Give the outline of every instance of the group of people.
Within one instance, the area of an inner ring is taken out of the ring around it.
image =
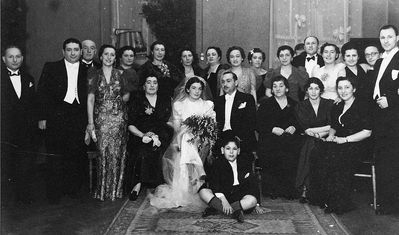
[[[159,41],[152,43],[148,61],[140,66],[134,64],[135,49],[128,46],[117,49],[111,45],[102,45],[98,52],[100,64],[94,58],[98,49],[93,41],[70,38],[63,42],[63,59],[45,64],[35,93],[33,78],[21,69],[23,58],[21,48],[9,45],[3,52],[2,87],[2,141],[19,150],[9,151],[9,155],[23,155],[30,142],[25,131],[34,129],[33,125],[37,120],[39,129],[46,131],[46,146],[48,154],[48,174],[47,195],[50,202],[57,204],[64,194],[76,197],[85,176],[87,146],[93,141],[98,152],[96,189],[94,197],[101,200],[121,198],[126,193],[131,200],[136,200],[143,185],[156,189],[150,196],[151,204],[158,208],[180,208],[197,211],[205,209],[203,217],[217,212],[231,215],[239,222],[243,222],[243,211],[263,212],[259,204],[261,195],[291,199],[300,198],[301,202],[320,206],[327,213],[344,213],[354,208],[350,198],[353,171],[358,161],[364,156],[375,156],[376,160],[379,213],[396,213],[399,209],[398,157],[399,129],[399,74],[398,31],[392,24],[380,28],[379,36],[382,48],[386,51],[381,55],[378,45],[371,45],[364,49],[368,65],[359,64],[359,49],[349,41],[340,48],[330,43],[323,44],[318,55],[319,42],[316,36],[307,36],[304,41],[304,51],[294,57],[295,52],[288,44],[278,48],[277,55],[281,66],[266,71],[262,66],[266,54],[257,47],[248,52],[249,69],[243,65],[246,53],[240,46],[231,46],[226,53],[228,65],[221,64],[222,51],[213,45],[206,50],[207,68],[200,68],[195,52],[188,47],[180,50],[181,64],[175,65],[166,60],[166,45]],[[252,166],[254,160],[262,169],[262,188],[258,189]],[[18,187],[18,195],[27,191],[26,187]],[[16,176],[17,185],[27,180]],[[22,160],[24,166],[26,171],[30,163]],[[337,62],[341,52],[343,63]]]

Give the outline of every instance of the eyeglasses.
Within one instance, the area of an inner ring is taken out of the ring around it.
[[[373,52],[371,53],[366,53],[365,56],[366,58],[373,57],[379,54],[379,52]]]

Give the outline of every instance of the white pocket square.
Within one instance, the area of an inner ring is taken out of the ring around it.
[[[392,72],[392,79],[395,80],[398,78],[399,70],[392,70],[391,74]]]
[[[249,176],[249,173],[248,173],[243,177],[246,178]]]
[[[238,108],[238,109],[242,109],[246,107],[246,102],[244,102],[240,104]]]
[[[32,87],[33,85],[33,83],[31,81],[29,84],[29,87]]]

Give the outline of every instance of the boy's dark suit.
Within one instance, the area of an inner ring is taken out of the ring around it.
[[[216,160],[212,166],[209,182],[209,187],[213,193],[223,193],[230,203],[241,200],[243,196],[248,195],[252,195],[258,198],[258,192],[257,181],[255,176],[252,172],[252,164],[249,158],[245,158],[237,157],[237,172],[238,176],[239,186],[233,186],[234,180],[232,167],[227,159],[222,156]]]
[[[6,177],[6,179],[11,179],[11,182],[16,181],[17,199],[28,202],[29,190],[29,180],[31,176],[29,174],[34,158],[30,155],[21,153],[15,153],[18,151],[31,150],[35,121],[35,95],[34,78],[20,69],[21,83],[21,95],[19,99],[12,84],[6,65],[1,67],[1,139],[2,143],[1,154],[1,159],[2,177]],[[6,185],[2,185],[2,189],[9,190],[9,188],[5,189]]]
[[[72,105],[64,101],[67,92],[68,84],[68,80],[66,67],[64,59],[61,60],[54,62],[49,62],[45,64],[39,81],[38,90],[40,107],[39,120],[46,120],[46,145],[48,152],[59,154],[63,157],[49,157],[49,173],[48,198],[56,202],[64,193],[73,195],[79,191],[81,185],[84,180],[85,169],[87,160],[84,142],[85,130],[87,123],[87,68],[81,64],[79,66],[77,88],[79,103],[75,99]]]
[[[386,209],[388,209],[399,212],[399,144],[399,74],[399,51],[393,57],[384,72],[379,83],[380,91],[381,96],[386,96],[388,103],[388,107],[382,110],[374,101],[374,124],[373,133],[375,140],[376,168],[377,182],[377,199],[379,204]],[[379,70],[383,59],[379,59],[374,66],[375,76],[371,88],[372,89],[370,93],[373,94],[374,89]]]
[[[253,96],[245,93],[240,92],[237,90],[235,95],[231,112],[230,124],[233,132],[241,139],[241,151],[246,153],[256,151],[256,140],[255,136],[256,120],[256,111],[255,102]],[[218,129],[222,132],[224,126],[225,120],[225,95],[220,96],[216,99],[215,106],[216,118],[218,125]]]

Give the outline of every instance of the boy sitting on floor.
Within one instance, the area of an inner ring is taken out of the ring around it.
[[[210,206],[203,212],[203,217],[216,214],[221,212],[227,215],[231,214],[234,219],[241,223],[244,221],[243,211],[251,213],[257,204],[257,200],[255,196],[257,192],[256,178],[252,172],[252,163],[246,158],[240,158],[240,143],[238,138],[231,133],[223,133],[221,152],[224,157],[219,158],[213,163],[209,178],[209,189],[203,186],[199,192],[200,198]]]

